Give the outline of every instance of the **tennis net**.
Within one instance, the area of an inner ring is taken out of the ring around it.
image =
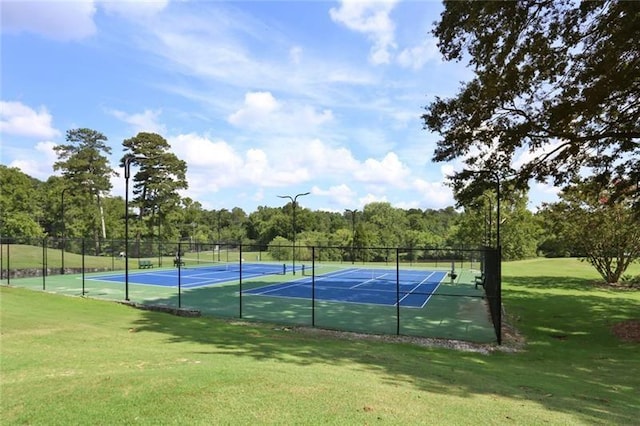
[[[387,282],[404,286],[428,283],[439,283],[447,273],[446,271],[422,270],[415,269],[411,270],[384,268],[348,267],[346,268],[315,268],[302,266],[302,274],[306,276],[310,276],[314,275],[320,279],[327,281],[356,282],[365,282],[372,281]]]
[[[284,275],[286,272],[286,266],[285,264],[254,262],[221,262],[204,260],[187,258],[180,258],[181,262],[180,267],[186,269],[192,269],[200,271],[223,272],[221,271],[254,273],[263,274],[280,274]]]

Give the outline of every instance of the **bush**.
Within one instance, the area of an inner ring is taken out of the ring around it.
[[[640,275],[634,276],[628,275],[624,275],[621,280],[621,283],[628,286],[629,287],[636,287],[640,288]]]

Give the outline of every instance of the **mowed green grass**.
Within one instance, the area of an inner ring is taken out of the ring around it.
[[[290,329],[272,325],[220,320],[206,317],[186,318],[139,310],[111,302],[63,296],[7,287],[1,287],[0,405],[3,424],[451,424],[635,424],[640,410],[640,344],[619,341],[610,331],[615,322],[640,318],[640,292],[603,289],[591,285],[598,277],[587,264],[571,259],[537,259],[504,264],[504,302],[508,321],[520,331],[526,343],[519,352],[497,351],[486,354],[347,336],[338,337],[311,330]]]

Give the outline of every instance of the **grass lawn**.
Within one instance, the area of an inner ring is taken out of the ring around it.
[[[3,424],[377,424],[635,424],[640,410],[640,344],[617,340],[610,328],[619,321],[640,318],[640,291],[602,289],[591,284],[598,277],[588,264],[571,259],[536,259],[504,264],[504,304],[509,322],[521,332],[526,344],[518,351],[494,350],[489,353],[468,352],[345,335],[341,337],[310,330],[201,317],[186,318],[155,312],[138,310],[112,302],[56,295],[1,286],[0,406]],[[631,273],[640,273],[637,263]]]

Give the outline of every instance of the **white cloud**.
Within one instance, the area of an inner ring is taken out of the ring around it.
[[[363,206],[374,202],[386,202],[388,201],[385,195],[380,196],[372,194],[371,195],[370,193],[359,199],[359,205]]]
[[[2,13],[0,13],[3,32],[12,33],[31,32],[59,41],[70,41],[81,40],[92,36],[97,33],[97,28],[94,18],[98,7],[110,14],[136,21],[153,16],[165,9],[170,0],[135,1],[127,0],[71,0],[67,1],[53,0],[27,1],[8,0],[2,2]]]
[[[426,204],[433,206],[446,207],[454,204],[453,195],[451,189],[444,185],[443,182],[430,182],[420,178],[418,178],[413,181],[412,185],[417,195],[417,200],[426,201]]]
[[[141,19],[155,15],[165,9],[169,3],[169,0],[151,0],[143,1],[121,0],[99,0],[99,6],[108,13],[115,14],[132,20]]]
[[[401,162],[396,154],[392,152],[389,153],[380,161],[371,158],[366,160],[359,170],[355,171],[354,175],[357,180],[365,183],[374,184],[387,184],[398,187],[402,187],[406,186],[406,180],[410,173],[409,169]]]
[[[43,139],[53,138],[61,134],[58,130],[52,127],[52,117],[45,107],[40,107],[37,111],[19,102],[10,102],[0,101],[0,132],[9,134],[32,137]]]
[[[267,121],[270,115],[279,109],[279,104],[270,92],[250,92],[245,94],[244,102],[244,106],[234,113],[229,116],[228,121],[237,126],[245,125],[249,126]]]
[[[292,63],[297,65],[300,64],[302,57],[303,49],[299,46],[295,46],[290,49],[289,54],[290,59]]]
[[[228,116],[228,121],[238,127],[265,130],[272,130],[278,133],[297,133],[317,127],[333,119],[333,113],[329,110],[318,111],[310,105],[300,105],[291,102],[281,103],[269,92],[250,92],[245,94],[243,106]]]
[[[426,38],[422,44],[410,48],[406,48],[401,51],[397,58],[399,64],[404,67],[416,70],[421,69],[429,60],[439,60],[440,54],[437,45],[437,40],[434,38]]]
[[[349,174],[361,166],[354,158],[350,150],[343,147],[331,147],[316,139],[304,144],[301,154],[304,162],[308,163],[313,174],[318,175],[327,175],[332,176],[339,175],[343,176]]]
[[[390,13],[397,2],[396,0],[382,1],[378,0],[369,1],[361,0],[343,0],[338,8],[331,8],[329,13],[333,21],[341,24],[354,31],[366,34],[373,44],[370,54],[370,61],[374,64],[385,64],[390,63],[391,57],[390,49],[395,49],[396,45],[394,39],[395,25],[390,17]]]
[[[210,192],[216,192],[224,188],[261,187],[278,187],[298,183],[309,179],[308,170],[303,166],[294,166],[280,162],[272,163],[267,152],[258,148],[252,148],[243,153],[239,153],[228,143],[224,141],[212,141],[208,138],[193,134],[185,134],[170,139],[170,143],[177,156],[189,164],[188,177],[190,181],[190,191],[204,194]]]
[[[454,165],[450,164],[445,164],[440,167],[443,178],[447,178],[454,175],[455,173],[455,169]]]
[[[146,132],[162,134],[165,133],[166,129],[164,125],[159,123],[158,119],[161,114],[161,110],[151,110],[147,109],[141,113],[130,114],[117,110],[110,110],[109,112],[114,116],[122,121],[131,125],[133,130],[135,133],[142,132]]]
[[[353,207],[356,202],[357,193],[346,184],[342,184],[333,186],[326,190],[324,190],[317,186],[313,186],[311,191],[314,196],[323,196],[327,197],[331,200],[331,204],[335,204],[342,207]]]
[[[221,141],[214,142],[205,137],[202,137],[195,134],[184,134],[170,139],[170,143],[173,149],[177,152],[178,156],[194,167],[209,167],[213,177],[222,174],[226,174],[243,165],[243,160],[226,141]]]
[[[93,19],[96,9],[94,2],[90,0],[70,1],[2,1],[2,13],[0,13],[3,32],[13,33],[30,32],[61,41],[78,40],[86,38],[95,34],[97,30]]]
[[[19,168],[24,173],[36,178],[44,181],[50,177],[52,173],[52,169],[51,165],[57,160],[57,156],[53,148],[56,144],[53,142],[46,141],[48,142],[40,142],[36,144],[32,151],[25,151],[25,155],[20,158],[14,160],[7,166]]]

